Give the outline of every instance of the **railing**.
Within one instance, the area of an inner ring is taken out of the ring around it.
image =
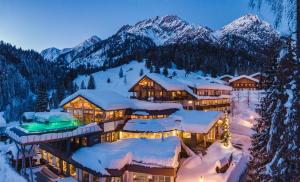
[[[82,135],[90,133],[97,132],[101,131],[101,129],[95,122],[95,124],[91,126],[87,125],[80,127],[76,128],[75,130],[62,132],[53,133],[37,134],[31,134],[23,136],[19,136],[14,132],[10,130],[7,131],[8,136],[18,142],[24,144],[31,143],[35,143],[47,141],[65,139],[63,138],[68,138],[80,135]]]

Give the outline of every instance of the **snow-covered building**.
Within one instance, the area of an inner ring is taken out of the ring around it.
[[[234,90],[242,90],[244,89],[255,90],[259,88],[259,80],[256,79],[250,76],[245,75],[242,75],[235,77],[229,80],[229,85],[233,87]]]
[[[259,82],[259,83],[258,87],[261,88],[265,88],[266,86],[267,75],[266,74],[261,72],[256,72],[258,73],[255,73],[249,76],[251,77],[258,80]]]
[[[21,153],[25,153],[26,146],[39,145],[41,152],[41,162],[47,164],[48,168],[59,175],[72,176],[80,181],[101,181],[112,182],[141,180],[148,179],[173,182],[175,179],[180,158],[180,152],[186,152],[181,149],[181,145],[188,146],[200,146],[205,148],[222,137],[224,118],[223,112],[215,111],[184,110],[185,106],[184,102],[188,102],[184,96],[193,98],[192,102],[210,98],[215,99],[224,95],[230,96],[231,88],[227,86],[204,81],[196,80],[192,83],[187,81],[164,78],[158,82],[168,89],[162,91],[170,96],[175,102],[152,102],[125,97],[110,90],[80,90],[65,98],[60,104],[65,112],[42,112],[36,113],[32,112],[24,113],[24,117],[28,122],[20,126],[10,128],[6,131],[9,136],[16,144],[20,145]],[[172,95],[174,91],[177,95]]]
[[[167,118],[151,119],[134,119],[127,121],[125,125],[120,133],[120,138],[160,138],[164,137],[175,136],[179,137],[187,144],[193,146],[199,145],[205,148],[210,144],[221,137],[222,129],[222,125],[224,117],[223,113],[218,111],[212,111],[208,112],[192,110],[179,110],[171,115]]]
[[[168,78],[162,75],[153,73],[151,74],[145,75],[136,83],[128,91],[133,93],[132,97],[141,100],[145,100],[159,102],[174,102],[181,103],[185,109],[208,110],[229,110],[230,102],[230,96],[232,88],[228,86],[218,83],[213,83],[207,80],[202,79],[186,80],[180,80]]]

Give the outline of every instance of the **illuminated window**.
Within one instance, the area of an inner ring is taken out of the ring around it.
[[[74,165],[70,164],[70,175],[72,176],[76,176],[76,169]]]
[[[191,133],[183,132],[183,138],[191,138]]]

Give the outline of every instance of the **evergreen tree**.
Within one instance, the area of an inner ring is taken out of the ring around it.
[[[266,164],[271,161],[271,157],[267,151],[267,146],[270,136],[270,132],[272,116],[277,104],[276,101],[276,95],[274,89],[279,85],[276,83],[277,79],[277,72],[278,64],[277,60],[278,52],[278,45],[274,44],[273,48],[269,52],[269,58],[265,66],[266,68],[266,76],[267,74],[266,83],[266,88],[267,88],[265,96],[260,101],[259,107],[258,107],[257,111],[260,115],[260,118],[256,119],[257,123],[253,128],[256,133],[252,137],[252,145],[250,149],[251,159],[248,166],[249,166],[248,181],[269,181],[270,179],[266,174]]]
[[[122,66],[119,71],[119,78],[121,78],[125,75],[123,75],[123,71]]]
[[[298,181],[300,178],[299,174],[300,170],[299,165],[300,160],[299,155],[299,143],[294,143],[298,141],[297,136],[298,138],[299,133],[295,133],[297,129],[299,132],[299,118],[294,118],[299,115],[299,103],[294,103],[297,102],[297,92],[296,80],[295,79],[296,75],[294,74],[299,70],[294,70],[299,64],[296,60],[295,51],[292,42],[289,40],[287,41],[288,47],[286,51],[285,49],[286,54],[282,57],[279,63],[277,81],[278,79],[278,85],[274,90],[277,94],[277,105],[273,113],[271,123],[270,133],[270,137],[268,142],[267,149],[268,155],[272,157],[272,160],[266,166],[267,170],[267,174],[271,181],[279,180],[282,181]]]
[[[35,108],[36,112],[43,112],[47,111],[48,105],[48,97],[46,87],[44,83],[40,83],[38,87],[38,91],[37,95],[36,104]]]
[[[151,73],[155,72],[153,70],[153,66],[150,66],[150,68],[149,72]]]
[[[159,66],[155,66],[155,70],[154,73],[156,73],[160,74],[160,70]]]
[[[96,88],[95,83],[95,81],[93,75],[90,75],[88,83],[88,85],[87,89],[95,89]]]
[[[251,151],[252,159],[249,164],[250,174],[250,179],[253,181],[290,181],[294,182],[299,180],[299,165],[300,161],[299,154],[299,132],[299,120],[295,118],[299,117],[299,100],[297,101],[299,90],[297,92],[297,85],[295,80],[297,71],[293,70],[300,64],[296,61],[291,42],[287,42],[288,48],[281,52],[286,52],[286,54],[277,61],[273,61],[273,65],[268,73],[267,84],[271,85],[266,92],[266,96],[262,100],[261,105],[259,110],[261,117],[258,121],[254,129],[258,132],[252,137],[252,146],[250,150]]]
[[[223,134],[223,141],[222,141],[225,147],[228,147],[230,143],[231,137],[231,135],[229,127],[229,123],[228,114],[226,110],[225,113],[225,114],[223,126],[224,133]]]
[[[165,66],[163,70],[163,74],[166,78],[168,75],[168,68],[166,67]]]
[[[86,87],[83,79],[81,83],[80,89],[86,89]]]
[[[175,71],[173,71],[172,76],[173,77],[177,76],[177,72]]]
[[[146,59],[145,63],[145,67],[149,69],[151,69],[152,65],[151,61],[148,59]]]
[[[144,74],[144,72],[142,68],[140,70],[139,76],[143,76]]]
[[[109,77],[107,80],[107,83],[110,83],[111,81]]]

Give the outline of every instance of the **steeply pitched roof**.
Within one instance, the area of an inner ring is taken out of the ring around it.
[[[235,77],[228,81],[230,82],[230,83],[240,79],[245,78],[251,80],[255,82],[259,82],[260,81],[256,79],[246,75],[241,75],[236,77]]]

